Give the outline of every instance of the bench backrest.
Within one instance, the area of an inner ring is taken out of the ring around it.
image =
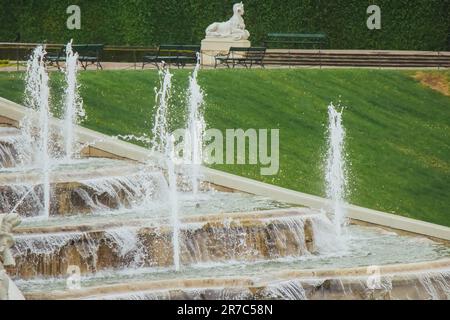
[[[314,48],[318,46],[320,48],[327,44],[327,37],[325,33],[317,32],[313,33],[311,32],[309,33],[268,33],[265,42],[266,46],[270,43],[277,43],[283,47],[287,46],[292,47],[293,45],[313,47]]]
[[[249,47],[248,50],[247,54],[247,58],[249,58],[253,60],[263,60],[266,52],[266,48],[264,47]]]
[[[72,45],[72,47],[73,51],[78,53],[80,57],[81,56],[94,56],[98,58],[101,54],[103,50],[104,46],[103,44],[75,44],[77,45]]]
[[[266,38],[281,39],[309,39],[326,40],[326,34],[322,33],[268,33]]]
[[[229,49],[229,53],[228,55],[232,57],[235,53],[241,57],[244,57],[254,59],[263,59],[266,52],[266,48],[264,47],[232,47]]]
[[[198,45],[179,45],[167,44],[163,44],[159,46],[158,51],[158,56],[172,56],[170,57],[189,56],[196,57],[196,53],[201,51],[200,50],[200,46]]]

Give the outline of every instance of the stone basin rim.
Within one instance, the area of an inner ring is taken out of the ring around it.
[[[238,220],[241,222],[252,221],[267,221],[280,219],[299,218],[312,218],[320,216],[322,214],[319,210],[301,207],[266,210],[261,210],[245,212],[239,212],[219,213],[203,215],[196,215],[181,217],[181,224],[188,225],[223,222],[229,219]],[[105,229],[109,229],[125,227],[142,227],[142,228],[155,226],[166,227],[170,224],[170,217],[150,217],[146,218],[137,218],[113,222],[106,222],[92,223],[93,221],[82,224],[65,225],[45,226],[20,226],[16,228],[15,233],[18,236],[23,236],[37,234],[66,233],[67,232],[92,232],[101,231]]]

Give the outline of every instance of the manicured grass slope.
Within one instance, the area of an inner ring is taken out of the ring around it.
[[[327,106],[331,101],[345,105],[344,122],[347,132],[347,156],[350,163],[350,189],[349,200],[354,204],[450,226],[449,201],[450,197],[449,138],[450,98],[423,86],[411,77],[412,72],[380,70],[219,70],[201,71],[199,80],[207,94],[206,115],[208,126],[221,129],[232,128],[280,128],[280,173],[276,176],[260,176],[258,167],[246,165],[221,165],[216,168],[281,186],[318,195],[324,195],[322,167],[326,145]],[[103,72],[85,72],[81,74],[82,92],[88,116],[84,126],[110,134],[142,134],[150,131],[154,101],[154,87],[158,85],[157,73],[153,71],[107,71]],[[184,91],[187,85],[188,70],[174,70],[174,88],[173,128],[183,123],[184,109]],[[20,73],[0,73],[0,95],[20,103],[23,85]],[[52,75],[52,84],[56,88],[62,77]]]

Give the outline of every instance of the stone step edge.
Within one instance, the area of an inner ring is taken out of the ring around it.
[[[222,213],[202,215],[194,215],[180,218],[180,223],[186,225],[193,224],[212,223],[223,222],[230,219],[235,220],[240,220],[241,222],[257,220],[259,221],[276,219],[297,218],[299,217],[306,218],[317,216],[321,214],[320,211],[307,208],[294,207],[292,208],[252,211],[248,212],[238,212]],[[28,235],[73,232],[94,232],[101,231],[105,229],[110,229],[124,227],[145,227],[157,225],[169,228],[171,217],[156,217],[154,218],[139,218],[114,222],[77,224],[65,226],[35,226],[17,227],[14,233],[18,236],[24,236]]]

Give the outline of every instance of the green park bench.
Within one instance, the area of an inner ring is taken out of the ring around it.
[[[78,53],[79,56],[78,59],[84,70],[86,70],[89,64],[95,64],[97,68],[103,69],[100,61],[104,46],[103,44],[78,44],[76,45],[72,45],[72,50]],[[66,48],[64,45],[57,53],[53,53],[47,54],[45,58],[46,62],[50,65],[55,65],[60,69],[60,62],[65,62],[66,58]]]
[[[312,48],[317,49],[315,48],[321,49],[327,45],[327,38],[326,34],[322,33],[268,33],[267,37],[264,41],[264,45],[267,47],[271,47],[273,44],[280,45],[291,48],[295,46],[295,47]]]
[[[264,69],[264,58],[266,51],[266,47],[231,47],[226,55],[219,55],[215,56],[215,68],[220,64],[225,64],[229,69],[231,64],[233,68],[237,65],[241,65],[247,68],[250,68],[254,65],[259,65]]]
[[[158,48],[154,53],[144,55],[143,57],[142,70],[146,64],[152,64],[159,68],[159,63],[172,64],[176,65],[179,68],[184,66],[189,63],[197,63],[197,55],[200,51],[200,45],[175,45],[161,44]]]

